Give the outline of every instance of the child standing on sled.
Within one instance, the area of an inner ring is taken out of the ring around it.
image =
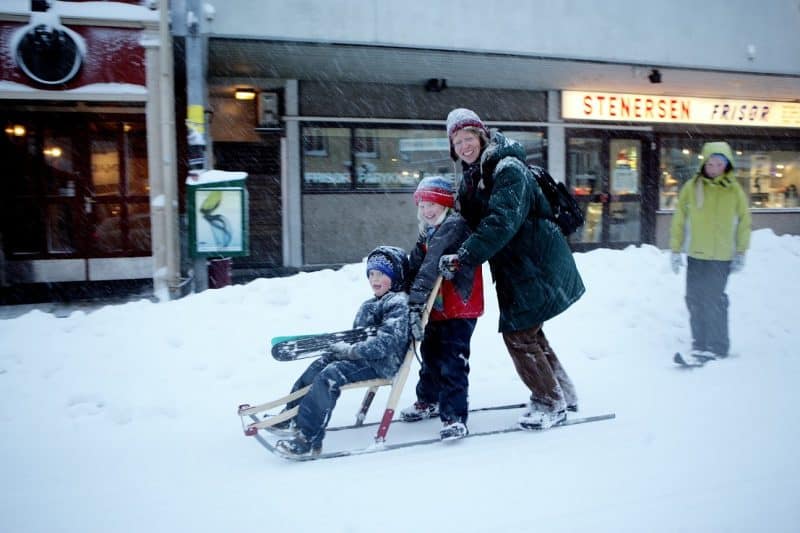
[[[309,392],[300,399],[287,405],[287,409],[299,405],[298,415],[294,418],[295,435],[292,439],[279,440],[275,447],[284,454],[297,455],[320,452],[328,423],[333,409],[341,393],[341,386],[350,383],[378,378],[391,379],[400,367],[409,347],[409,312],[407,294],[403,292],[408,266],[406,252],[398,247],[381,246],[370,252],[367,261],[367,276],[374,296],[363,303],[356,314],[352,327],[378,326],[377,336],[355,344],[336,343],[331,348],[334,353],[321,357],[313,362],[294,384],[292,392],[311,384]]]
[[[451,180],[441,177],[429,177],[421,180],[414,195],[417,206],[420,232],[417,242],[409,257],[410,277],[413,281],[409,293],[412,334],[416,340],[422,339],[421,348],[422,362],[416,389],[417,401],[411,406],[401,411],[402,418],[406,423],[437,416],[443,421],[439,436],[444,440],[458,439],[467,435],[469,355],[471,338],[478,318],[483,314],[483,286],[480,266],[460,270],[451,280],[443,281],[433,305],[424,335],[420,326],[421,311],[438,275],[438,266],[441,255],[455,253],[470,233],[465,220],[454,209],[454,188]]]

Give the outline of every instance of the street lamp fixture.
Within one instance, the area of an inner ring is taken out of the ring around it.
[[[256,96],[256,92],[255,89],[249,88],[237,88],[234,93],[235,99],[245,101],[254,100]]]

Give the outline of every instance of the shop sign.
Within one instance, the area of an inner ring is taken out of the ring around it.
[[[143,33],[140,28],[116,27],[110,22],[102,26],[74,25],[67,27],[59,23],[47,22],[46,13],[38,13],[29,24],[12,21],[0,21],[0,80],[35,88],[66,91],[81,88],[93,88],[100,92],[107,90],[106,84],[121,84],[115,92],[121,89],[139,94],[139,89],[146,87],[145,54],[141,43]]]
[[[651,123],[696,124],[800,128],[800,104],[790,102],[713,98],[703,98],[680,96],[666,96],[580,91],[562,91],[562,118],[575,120]]]

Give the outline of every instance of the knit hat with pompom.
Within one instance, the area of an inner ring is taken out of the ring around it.
[[[417,206],[422,201],[426,201],[453,208],[454,204],[454,188],[452,180],[442,176],[432,176],[421,179],[414,194],[414,199]]]
[[[490,137],[489,130],[474,111],[464,108],[458,108],[451,110],[447,117],[447,133],[450,140],[456,132],[463,128],[470,127],[480,130],[485,134],[487,138]]]
[[[391,291],[400,291],[405,289],[405,284],[409,269],[408,255],[404,249],[398,247],[382,245],[371,251],[368,256],[366,273],[368,278],[370,270],[375,270],[383,273],[389,277],[392,281]]]
[[[488,142],[491,135],[488,129],[476,113],[470,109],[462,108],[455,108],[448,114],[446,122],[447,132],[450,145],[450,151],[452,160],[457,162],[457,156],[452,143],[452,138],[459,130],[467,128],[474,130],[483,140],[482,145]]]

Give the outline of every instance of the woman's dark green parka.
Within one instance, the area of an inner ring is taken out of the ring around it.
[[[464,165],[464,173],[458,189],[458,208],[474,232],[459,249],[459,258],[465,265],[478,265],[488,260],[495,285],[500,311],[499,332],[526,330],[540,324],[564,311],[586,291],[567,242],[557,225],[548,218],[552,213],[547,201],[525,162],[525,150],[521,144],[495,132],[478,161],[470,165]]]

